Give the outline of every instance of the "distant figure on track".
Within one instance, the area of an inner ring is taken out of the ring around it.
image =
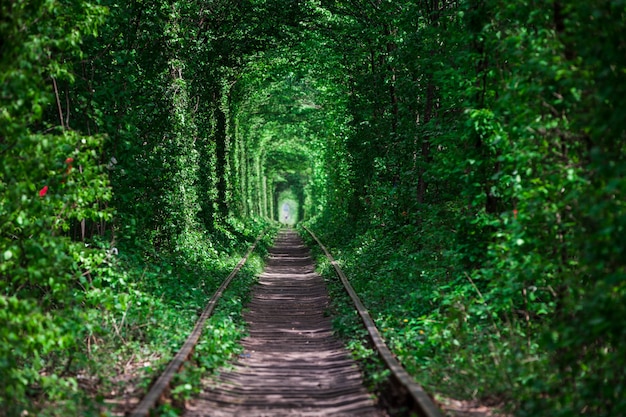
[[[285,202],[282,206],[283,219],[284,219],[283,223],[289,223],[290,213],[290,208],[289,204]]]

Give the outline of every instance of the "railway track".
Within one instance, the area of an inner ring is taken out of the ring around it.
[[[222,371],[216,379],[206,380],[201,395],[187,403],[184,417],[222,416],[373,416],[380,417],[388,415],[364,387],[359,369],[339,340],[333,334],[330,320],[324,313],[329,301],[323,278],[317,274],[308,249],[294,230],[282,230],[277,237],[264,271],[260,276],[245,316],[250,334],[242,340],[244,351],[229,370]],[[421,388],[411,380],[384,345],[365,309],[329,253],[318,240],[344,282],[370,334],[373,343],[392,372],[391,380],[396,398],[405,403],[412,414],[428,417],[440,417],[441,414]],[[130,415],[134,417],[145,416],[157,400],[150,400],[151,405],[138,408]],[[146,397],[161,398],[164,390],[153,390]]]

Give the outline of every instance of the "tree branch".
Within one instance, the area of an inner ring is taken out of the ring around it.
[[[65,128],[63,114],[60,101],[56,80],[53,76],[52,79],[55,95],[58,110],[60,122],[62,129],[65,130]]]

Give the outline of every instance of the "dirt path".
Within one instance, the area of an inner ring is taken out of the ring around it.
[[[329,299],[322,279],[316,272],[308,250],[294,231],[286,230],[279,234],[265,269],[256,287],[245,317],[249,325],[249,336],[242,341],[245,351],[235,364],[234,369],[221,373],[219,380],[208,385],[198,398],[190,402],[184,415],[188,417],[214,416],[384,416],[384,412],[374,407],[374,402],[363,386],[360,372],[342,345],[333,335],[329,318],[323,315]]]

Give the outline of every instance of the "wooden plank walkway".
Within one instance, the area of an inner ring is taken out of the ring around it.
[[[222,372],[217,381],[206,382],[204,391],[187,405],[185,417],[224,416],[386,416],[384,412],[376,407],[373,399],[364,387],[359,369],[341,343],[332,333],[330,319],[323,314],[329,300],[323,280],[315,271],[309,252],[296,232],[284,229],[277,238],[264,271],[255,289],[245,317],[249,325],[249,336],[242,341],[245,351],[234,365],[234,369]]]

